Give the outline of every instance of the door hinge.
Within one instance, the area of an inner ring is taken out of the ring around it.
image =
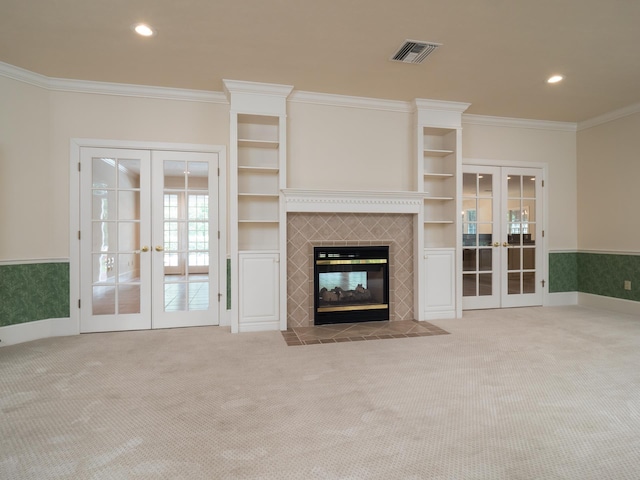
[[[82,300],[78,299],[78,309],[82,308],[81,307],[81,301]]]
[[[79,229],[78,234],[78,240],[81,240],[81,232]]]
[[[541,186],[544,187],[545,185],[545,183],[543,179],[541,182]]]
[[[220,174],[220,169],[218,166],[217,171],[217,175],[219,178]]]
[[[218,293],[218,302],[221,302],[222,296],[222,294],[220,293]]]
[[[82,163],[78,162],[78,172],[82,171],[81,170],[81,164]]]
[[[218,231],[217,234],[217,238],[220,239],[220,231]]]
[[[542,235],[543,239],[545,236],[545,232],[546,231],[542,230]]]

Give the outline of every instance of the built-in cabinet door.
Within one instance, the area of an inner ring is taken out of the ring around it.
[[[463,166],[462,213],[462,261],[463,309],[493,308],[541,305],[543,288],[542,277],[542,233],[541,204],[542,170],[534,168]]]
[[[200,325],[213,325],[218,323],[217,169],[218,155],[214,153],[172,152],[82,147],[80,158],[80,236],[81,332],[89,332],[144,329]]]
[[[424,317],[426,320],[440,318],[454,318],[456,314],[455,309],[455,249],[424,249],[424,265],[425,279],[424,284],[425,300]]]
[[[239,331],[251,331],[264,330],[268,327],[279,329],[279,253],[239,253]]]

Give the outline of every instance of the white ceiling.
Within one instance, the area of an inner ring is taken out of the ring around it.
[[[418,97],[472,103],[467,113],[497,116],[579,122],[640,102],[640,0],[189,0],[0,0],[0,61],[51,77],[216,91],[223,91],[222,78],[293,85],[297,90],[408,101]],[[444,44],[418,66],[392,62],[388,59],[406,38]],[[157,37],[143,38],[133,34],[130,27],[143,20],[158,29]],[[548,86],[544,80],[556,72],[566,76],[564,83]]]

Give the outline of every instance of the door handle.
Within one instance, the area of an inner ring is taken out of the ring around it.
[[[140,250],[137,250],[134,252],[138,254],[142,252],[147,252],[149,251],[149,247],[147,246],[142,246]]]
[[[159,245],[158,244],[155,248],[156,251],[158,252],[162,252],[164,250],[163,246]]]
[[[503,247],[508,247],[511,245],[507,242],[503,242]]]
[[[495,247],[499,247],[500,245],[500,243],[498,242],[496,242],[492,245]]]

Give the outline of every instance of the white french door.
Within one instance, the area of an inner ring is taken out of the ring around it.
[[[541,305],[543,288],[542,205],[542,170],[537,168],[495,167],[463,165],[462,218],[462,259],[463,309],[478,309]]]
[[[80,215],[81,237],[80,244],[81,332],[147,329],[218,324],[218,208],[218,155],[214,153],[179,152],[82,147],[80,154]]]

